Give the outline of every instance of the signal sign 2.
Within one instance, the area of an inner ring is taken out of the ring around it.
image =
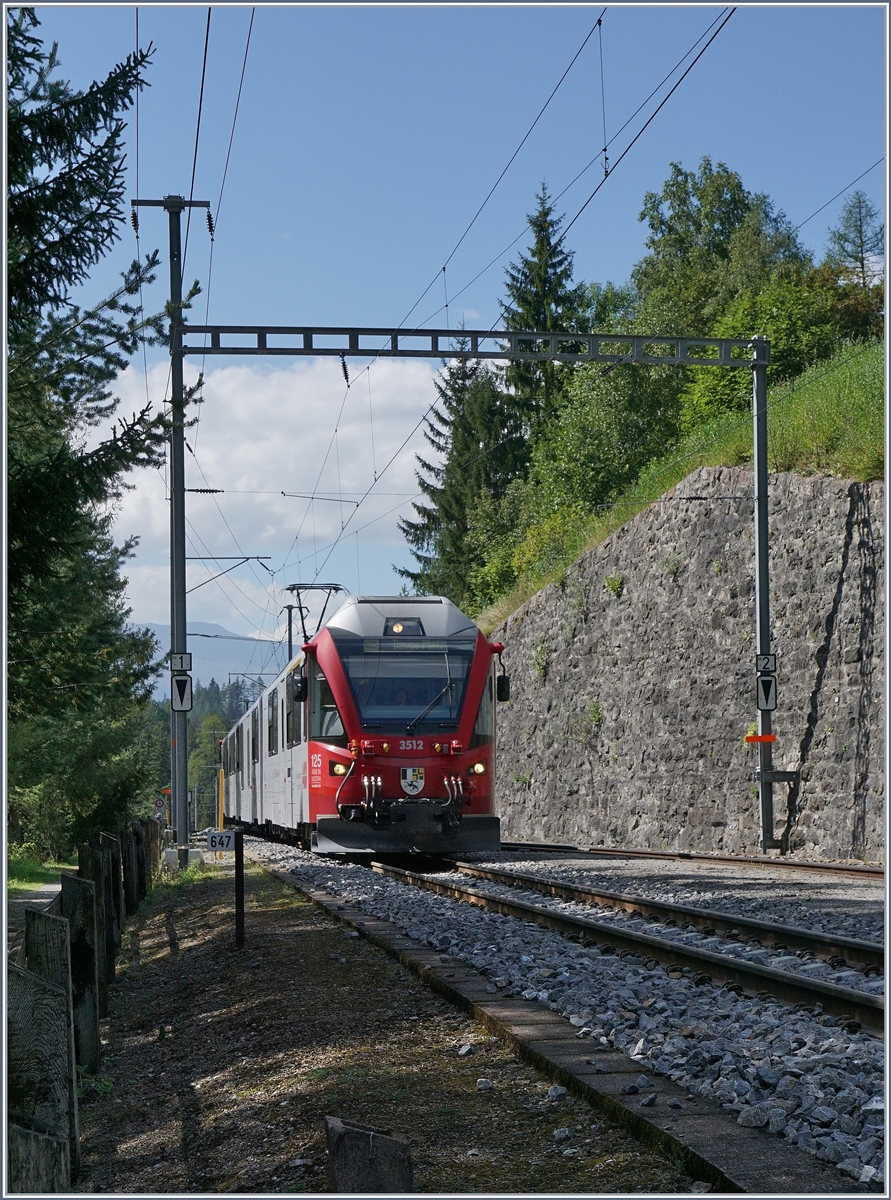
[[[767,674],[757,676],[757,708],[761,711],[774,711],[777,706],[777,691],[776,676]]]

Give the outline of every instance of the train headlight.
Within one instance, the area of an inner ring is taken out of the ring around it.
[[[330,774],[337,776],[343,776],[347,773],[348,769],[347,765],[333,760],[330,764]]]
[[[472,764],[469,770],[469,774],[482,775],[486,773],[486,766],[485,762],[479,762]]]

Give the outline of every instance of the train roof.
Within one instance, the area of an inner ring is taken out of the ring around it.
[[[402,619],[407,623],[420,622],[420,630],[424,635],[437,638],[465,636],[478,631],[476,624],[449,600],[443,597],[370,596],[366,597],[349,597],[325,623],[325,627],[332,631],[340,631],[363,637],[380,637],[391,631],[394,623]]]

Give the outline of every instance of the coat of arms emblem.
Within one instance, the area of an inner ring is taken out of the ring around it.
[[[411,767],[409,768],[401,768],[400,773],[401,785],[404,792],[409,796],[417,796],[424,787],[425,771],[423,767]]]

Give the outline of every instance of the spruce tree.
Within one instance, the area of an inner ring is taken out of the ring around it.
[[[506,272],[507,303],[500,303],[504,325],[507,330],[554,331],[582,331],[587,304],[585,286],[571,286],[574,253],[566,248],[560,229],[564,218],[557,216],[544,181],[536,198],[537,209],[526,217],[533,235],[532,244],[516,263],[511,263]],[[559,367],[553,363],[512,363],[505,372],[506,379],[516,395],[521,408],[533,423],[550,416],[559,390]]]
[[[460,358],[445,366],[436,384],[439,401],[427,419],[424,435],[439,462],[431,462],[418,455],[417,482],[427,502],[412,504],[418,520],[403,519],[399,525],[418,564],[417,570],[400,569],[399,573],[411,583],[417,593],[443,594],[461,604],[473,559],[467,543],[468,514],[483,491],[500,500],[509,482],[523,472],[527,457],[527,439],[514,402],[499,385],[496,375],[479,360]],[[458,344],[466,350],[466,340]]]
[[[109,387],[142,341],[163,337],[162,317],[146,319],[137,301],[140,285],[152,280],[158,252],[129,267],[117,292],[89,310],[80,309],[70,295],[119,237],[124,220],[124,119],[150,58],[150,50],[136,52],[83,93],[55,78],[58,48],[44,49],[33,8],[7,12],[8,293],[7,392],[9,699],[9,820],[16,837],[44,840],[44,851],[59,854],[103,827],[115,828],[153,777],[143,729],[157,651],[153,637],[128,625],[123,568],[134,542],[115,547],[110,533],[111,507],[132,467],[160,462],[167,430],[163,418],[148,409],[118,422],[112,434],[89,451],[84,446],[90,427],[114,414],[116,403]]]

